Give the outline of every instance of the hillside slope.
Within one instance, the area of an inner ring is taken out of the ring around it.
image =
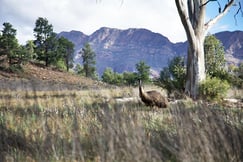
[[[56,70],[50,67],[46,68],[45,66],[39,64],[29,63],[23,66],[23,71],[20,71],[16,73],[9,72],[5,70],[0,70],[0,89],[3,90],[58,90],[76,90],[94,87],[95,86],[99,86],[97,82],[90,79],[84,77],[78,76],[74,74],[63,71]]]

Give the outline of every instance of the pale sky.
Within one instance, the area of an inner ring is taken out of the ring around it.
[[[1,25],[5,22],[11,23],[16,30],[17,28],[17,38],[23,45],[27,40],[34,39],[33,32],[37,18],[42,17],[47,18],[50,24],[52,24],[54,28],[54,32],[58,33],[62,31],[69,31],[74,30],[81,31],[85,34],[90,35],[95,31],[102,27],[109,27],[121,29],[136,28],[145,28],[154,32],[159,33],[167,37],[171,42],[177,42],[186,41],[186,36],[177,12],[174,0],[0,0],[0,23]],[[212,28],[210,32],[214,33],[227,30],[243,30],[243,18],[239,16],[238,23],[236,26],[233,15],[236,7],[233,7],[229,14]],[[210,2],[208,12],[207,19],[213,16],[217,13],[217,3]],[[223,7],[226,0],[219,0]],[[1,31],[3,26],[1,26]]]

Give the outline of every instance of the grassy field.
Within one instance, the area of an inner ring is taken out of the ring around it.
[[[137,100],[128,102],[117,102],[115,98],[137,96],[137,92],[132,88],[116,88],[106,88],[90,89],[75,91],[0,91],[0,161],[72,161],[95,162],[124,162],[179,161],[215,161],[226,162],[243,161],[243,110],[236,107],[225,108],[215,104],[199,103],[195,103],[191,101],[183,101],[176,103],[171,103],[170,107],[166,109],[153,109],[146,107]]]

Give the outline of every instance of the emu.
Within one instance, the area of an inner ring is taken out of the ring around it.
[[[167,98],[163,96],[160,92],[154,90],[145,92],[144,91],[141,84],[142,84],[140,79],[139,82],[139,95],[141,99],[146,106],[152,106],[150,107],[157,106],[159,108],[167,108],[168,106],[168,102]]]

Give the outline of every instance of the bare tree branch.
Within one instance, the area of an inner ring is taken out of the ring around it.
[[[240,11],[243,17],[243,12],[240,1],[239,3],[239,7],[237,11],[234,15],[235,23],[237,26],[237,18],[236,17],[239,13]]]
[[[217,1],[219,7],[218,11],[219,11],[220,14],[221,12],[221,6],[219,2]]]
[[[221,18],[228,12],[229,8],[233,5],[234,1],[235,0],[230,0],[225,6],[222,12],[220,13],[214,18],[210,20],[206,23],[205,24],[205,31],[206,31],[212,26]]]
[[[209,2],[216,1],[218,2],[218,0],[208,0],[207,2],[203,3],[200,7],[200,8],[208,4]]]

